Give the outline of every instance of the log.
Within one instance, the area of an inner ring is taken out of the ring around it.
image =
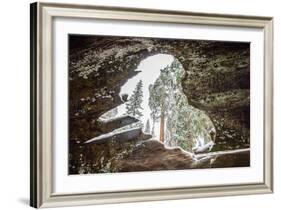
[[[202,157],[206,157],[209,156],[207,157],[219,156],[229,154],[233,154],[246,153],[250,152],[250,148],[245,148],[245,149],[229,150],[223,151],[219,151],[207,153],[196,154],[195,157],[201,159]]]
[[[119,128],[135,123],[139,121],[139,120],[132,116],[126,115],[122,116],[121,116],[107,120],[99,119],[98,122],[98,129],[105,133],[107,133]]]
[[[221,151],[208,153],[193,155],[196,160],[193,164],[192,168],[212,168],[233,167],[246,167],[250,166],[250,147],[245,149],[232,150],[226,151]]]
[[[100,136],[92,138],[92,139],[86,141],[84,144],[103,143],[105,143],[109,141],[121,141],[119,142],[131,141],[141,139],[142,135],[142,128],[134,128],[132,129],[124,130],[116,132],[112,132],[100,135]]]

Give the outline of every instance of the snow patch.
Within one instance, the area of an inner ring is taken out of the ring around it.
[[[123,133],[127,133],[131,131],[138,131],[142,129],[140,128],[130,128],[128,129],[119,131],[115,131],[114,133],[114,131],[104,134],[101,135],[93,138],[85,142],[84,144],[87,144],[92,142],[104,140],[108,139],[113,138],[118,135]]]

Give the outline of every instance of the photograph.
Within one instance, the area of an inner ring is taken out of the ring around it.
[[[69,175],[85,174],[179,170],[242,167],[250,167],[250,60],[250,42],[180,39],[145,37],[115,36],[68,34],[68,171]]]
[[[30,205],[34,208],[140,202],[260,194],[272,194],[274,185],[273,144],[273,118],[274,114],[273,91],[273,17],[264,15],[237,14],[225,11],[218,13],[202,9],[202,13],[191,9],[189,4],[184,10],[147,7],[125,7],[102,5],[65,4],[38,2],[30,4]]]

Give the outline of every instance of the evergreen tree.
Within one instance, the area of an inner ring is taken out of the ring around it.
[[[152,137],[155,137],[155,132],[154,125],[153,125],[151,133]]]
[[[149,102],[150,109],[152,110],[151,114],[151,118],[155,121],[160,120],[160,136],[159,140],[164,143],[165,131],[165,120],[171,107],[172,98],[169,96],[173,95],[170,93],[174,90],[173,79],[174,79],[172,75],[171,76],[171,71],[172,65],[168,66],[161,70],[160,76],[157,79],[153,85],[150,85],[149,90],[150,93]]]
[[[187,98],[182,89],[181,82],[184,76],[184,70],[180,63],[175,59],[170,65],[161,70],[160,76],[157,79],[154,84],[149,87],[150,96],[149,99],[149,105],[151,110],[152,126],[152,134],[154,131],[154,122],[160,121],[160,140],[169,146],[179,146],[186,150],[191,151],[195,144],[195,139],[202,135],[206,141],[209,137],[210,139],[208,131],[213,125],[208,116],[201,111],[189,105]]]
[[[127,114],[134,116],[138,118],[142,117],[143,115],[141,111],[143,108],[142,109],[141,105],[143,101],[143,89],[142,91],[143,84],[141,79],[137,84],[134,91],[129,99],[129,100],[126,104]]]
[[[145,133],[149,133],[150,134],[151,133],[150,128],[150,122],[148,118],[146,122]]]

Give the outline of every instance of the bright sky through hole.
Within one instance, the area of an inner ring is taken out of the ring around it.
[[[147,58],[140,62],[139,66],[137,67],[136,71],[142,71],[135,76],[129,79],[128,80],[121,88],[120,92],[120,96],[123,94],[128,94],[130,99],[130,97],[136,86],[139,80],[143,80],[143,99],[142,108],[143,108],[142,112],[143,116],[141,120],[145,126],[147,119],[150,119],[150,126],[152,129],[152,121],[150,117],[151,110],[150,109],[148,104],[149,100],[149,85],[154,83],[157,78],[159,77],[160,73],[160,69],[162,69],[173,62],[174,58],[172,55],[160,54],[158,54]],[[122,115],[126,114],[126,108],[125,103],[119,106],[118,107],[118,115]],[[156,138],[159,138],[159,123],[155,123],[155,132]]]

